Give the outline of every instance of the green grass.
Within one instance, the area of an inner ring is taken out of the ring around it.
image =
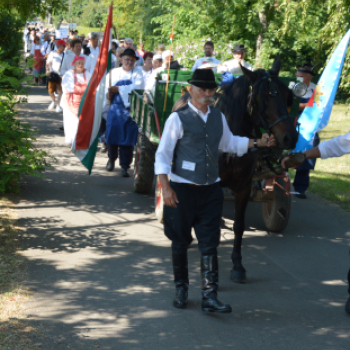
[[[311,171],[311,175],[309,191],[317,194],[324,198],[337,204],[345,210],[350,212],[350,154],[337,158],[332,158],[324,160],[318,159],[316,165],[315,170]],[[334,104],[330,121],[327,127],[319,133],[322,141],[328,140],[341,134],[344,134],[350,131],[350,110],[348,105],[344,104]],[[295,171],[291,170],[291,174],[293,178]]]
[[[30,337],[32,333],[37,330],[27,325],[25,320],[21,317],[23,310],[23,305],[28,299],[28,290],[23,288],[22,283],[25,277],[26,267],[25,259],[18,254],[18,237],[20,232],[15,225],[15,211],[12,207],[11,201],[5,198],[0,198],[0,349],[27,350],[34,349]]]
[[[100,30],[100,28],[96,28],[83,26],[81,25],[77,25],[78,34],[80,35],[81,34],[85,34],[86,37],[88,33],[91,32],[96,31],[94,32],[99,32]],[[102,26],[101,31],[104,31],[104,27],[103,28]]]

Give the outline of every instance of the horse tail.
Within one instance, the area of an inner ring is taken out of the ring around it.
[[[172,111],[173,112],[186,105],[188,102],[190,98],[190,94],[188,92],[182,96],[177,100],[173,106]]]

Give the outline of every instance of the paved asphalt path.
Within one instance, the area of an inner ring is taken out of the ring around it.
[[[62,114],[47,110],[49,98],[44,87],[33,87],[28,102],[20,117],[43,132],[38,137],[38,146],[45,149],[57,158],[57,162],[45,174],[45,179],[26,177],[22,184],[21,200],[18,205],[20,224],[24,228],[22,242],[24,255],[28,261],[29,273],[27,284],[33,291],[33,296],[26,305],[27,321],[41,332],[34,340],[40,349],[223,349],[350,349],[350,318],[344,313],[344,304],[347,298],[346,276],[349,265],[350,227],[350,215],[332,204],[312,195],[306,200],[293,199],[293,207],[289,225],[283,234],[270,234],[264,230],[260,203],[249,203],[243,247],[243,257],[249,280],[246,284],[235,284],[229,278],[231,267],[230,255],[232,244],[233,202],[225,201],[222,232],[222,243],[219,249],[220,277],[220,300],[231,303],[234,313],[226,315],[202,314],[200,307],[200,272],[199,253],[195,243],[189,251],[190,288],[188,310],[179,310],[172,307],[173,290],[170,243],[163,234],[161,225],[154,219],[154,195],[140,195],[133,192],[132,178],[122,178],[119,166],[111,174],[105,170],[107,155],[99,153],[91,177],[64,143],[63,133],[57,129],[62,125]]]

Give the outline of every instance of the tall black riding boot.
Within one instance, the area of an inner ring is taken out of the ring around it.
[[[209,312],[217,312],[228,313],[232,312],[231,306],[222,304],[217,298],[218,280],[218,262],[217,255],[208,255],[206,256],[202,256],[201,263],[202,287],[202,311]]]
[[[188,269],[187,252],[179,254],[177,253],[172,253],[173,270],[174,274],[174,279],[176,291],[173,303],[174,307],[183,309],[187,307],[188,293],[189,278],[188,277]]]

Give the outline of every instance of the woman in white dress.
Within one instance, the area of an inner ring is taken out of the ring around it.
[[[143,75],[145,87],[147,84],[147,83],[149,80],[153,71],[153,58],[154,54],[151,52],[146,52],[144,55]]]
[[[65,142],[71,145],[75,138],[78,126],[79,119],[78,118],[79,104],[88,85],[91,75],[85,68],[85,58],[81,56],[76,56],[71,64],[75,67],[65,73],[62,79],[62,84],[63,96],[61,105],[63,109],[63,120],[65,136]]]

